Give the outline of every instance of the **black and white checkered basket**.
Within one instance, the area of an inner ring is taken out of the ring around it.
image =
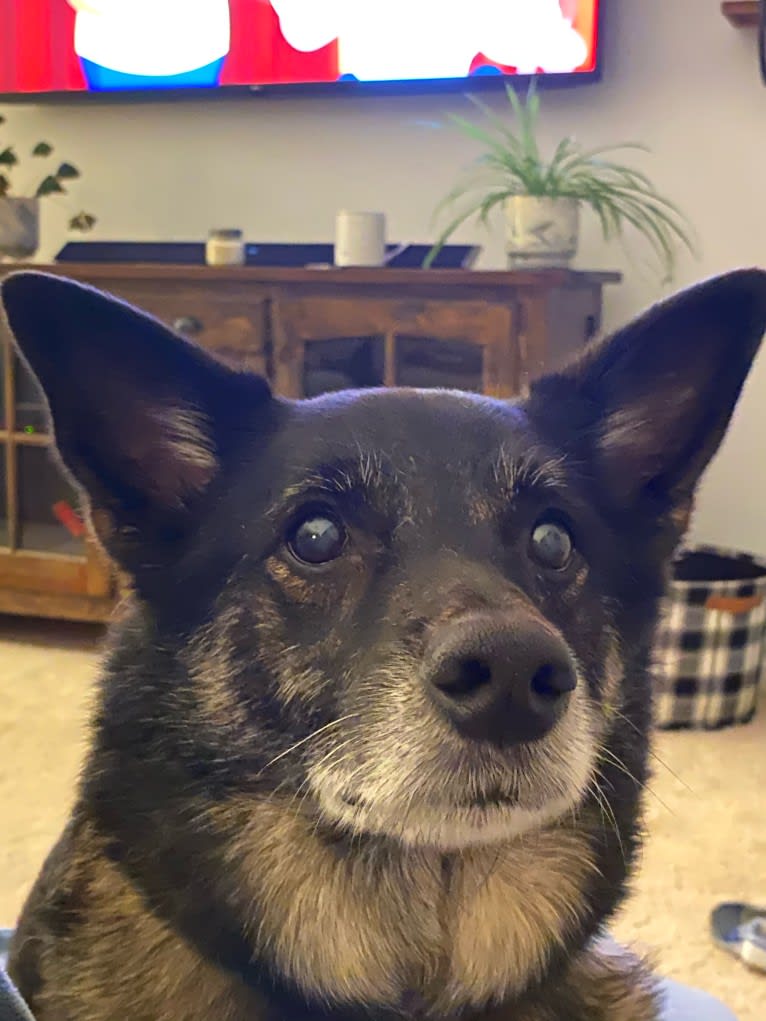
[[[766,561],[744,554],[710,546],[686,547],[677,559],[654,645],[655,723],[661,729],[695,728],[708,729],[749,722],[756,710],[764,662],[764,640],[766,636]]]

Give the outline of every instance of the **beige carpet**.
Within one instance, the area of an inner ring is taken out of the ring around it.
[[[730,898],[766,903],[766,706],[756,721],[747,727],[710,734],[660,734],[656,743],[657,761],[649,808],[650,836],[633,897],[614,928],[618,937],[654,951],[662,972],[710,991],[728,1003],[743,1021],[763,1021],[766,1016],[766,977],[747,972],[740,964],[712,947],[707,934],[707,913],[717,901]],[[83,747],[85,714],[97,664],[96,643],[98,632],[91,628],[0,619],[0,925],[12,924],[41,862],[65,819]]]

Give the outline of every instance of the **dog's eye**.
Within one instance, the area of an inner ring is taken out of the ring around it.
[[[314,512],[299,521],[292,529],[289,535],[287,545],[294,557],[305,564],[320,565],[337,559],[342,553],[346,539],[346,533],[338,520],[324,512]]]
[[[563,524],[550,520],[542,520],[536,525],[531,534],[530,546],[531,554],[538,563],[547,568],[555,570],[563,570],[570,562],[574,548],[574,544],[571,534]]]

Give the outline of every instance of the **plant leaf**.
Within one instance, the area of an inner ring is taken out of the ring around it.
[[[36,192],[36,197],[42,197],[56,193],[64,193],[65,190],[56,177],[52,175],[48,175],[40,184]]]
[[[71,218],[68,225],[70,230],[77,231],[85,233],[91,230],[97,222],[96,217],[84,211],[82,211],[75,216]]]
[[[61,180],[66,180],[79,178],[81,176],[79,169],[70,163],[64,161],[59,167],[56,176]]]
[[[41,141],[36,144],[32,151],[32,155],[36,157],[46,157],[51,155],[53,151],[53,147],[49,142]]]
[[[485,103],[475,96],[469,94],[468,98],[473,104],[482,114],[488,123],[497,133],[501,141],[512,151],[521,154],[521,141],[513,131],[510,126]]]
[[[19,161],[14,149],[11,145],[0,152],[0,165],[2,166],[11,167],[17,165]]]
[[[489,216],[496,206],[504,202],[513,193],[506,191],[498,191],[485,197],[481,204],[478,217],[480,223],[485,227],[489,227]]]
[[[449,119],[465,134],[472,139],[480,142],[485,145],[491,150],[506,157],[510,163],[511,157],[508,145],[504,143],[502,139],[495,138],[492,133],[479,125],[460,116],[452,114]]]
[[[466,221],[480,210],[482,199],[475,199],[464,209],[449,222],[438,237],[432,248],[426,256],[423,264],[423,268],[429,268],[438,254],[455,231]]]

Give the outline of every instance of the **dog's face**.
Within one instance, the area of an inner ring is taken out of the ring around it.
[[[618,670],[619,653],[608,603],[609,558],[620,552],[590,540],[602,525],[567,472],[560,453],[541,442],[524,410],[473,396],[380,391],[322,398],[287,410],[271,442],[234,478],[208,524],[219,543],[231,529],[237,564],[217,605],[229,627],[227,640],[216,642],[229,653],[217,666],[259,720],[277,706],[272,776],[318,804],[324,818],[351,828],[449,848],[515,834],[556,817],[576,804],[589,780],[605,702],[615,695],[604,669]],[[299,739],[306,743],[280,758]]]
[[[2,289],[10,325],[49,402],[61,458],[83,488],[95,529],[109,552],[132,578],[153,643],[168,652],[171,678],[202,758],[228,766],[240,790],[281,792],[329,826],[449,850],[519,835],[567,815],[595,789],[614,721],[629,715],[635,728],[644,731],[649,694],[644,666],[665,563],[686,527],[695,485],[723,435],[766,322],[766,274],[747,270],[708,282],[658,307],[564,373],[539,382],[527,400],[515,403],[439,391],[367,391],[289,403],[272,397],[262,380],[231,372],[145,317],[91,290],[36,274],[16,275]]]

